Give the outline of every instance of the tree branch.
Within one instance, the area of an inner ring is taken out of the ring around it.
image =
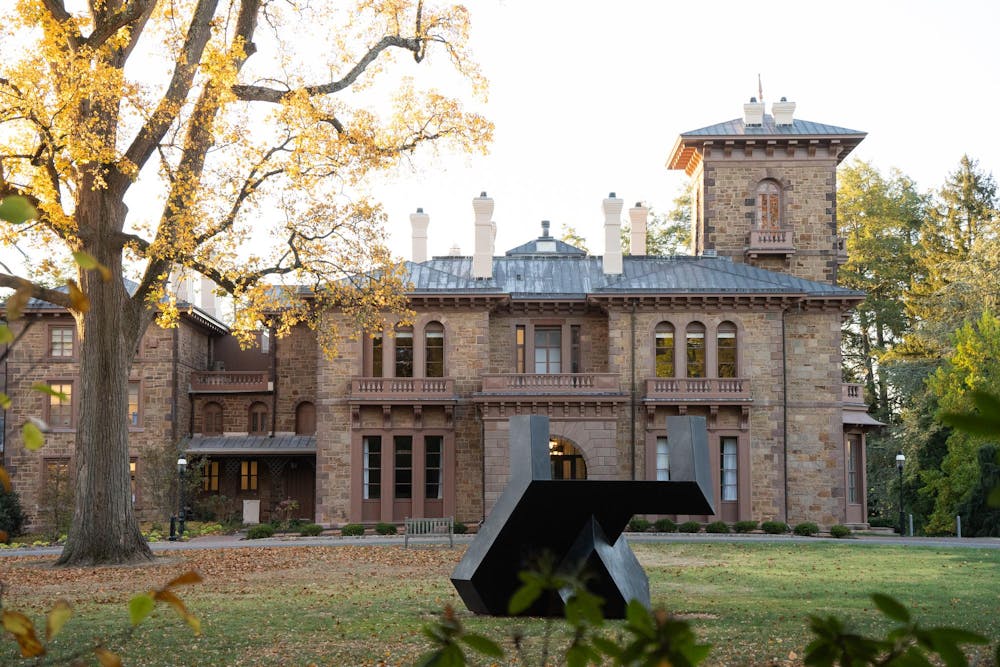
[[[45,301],[54,305],[60,306],[70,309],[72,306],[68,293],[41,286],[21,277],[5,273],[0,273],[0,287],[4,287],[16,289],[23,289],[27,288],[31,297]]]
[[[66,9],[62,0],[42,0],[42,5],[49,13],[52,18],[62,24],[67,31],[68,35],[68,45],[73,51],[81,44],[82,37],[78,30],[70,30],[68,25],[72,17]]]
[[[82,44],[95,49],[103,44],[120,29],[141,19],[137,26],[138,30],[134,28],[127,51],[131,50],[137,39],[137,32],[140,32],[155,5],[155,0],[133,0],[97,24],[94,30],[87,38],[83,39]]]

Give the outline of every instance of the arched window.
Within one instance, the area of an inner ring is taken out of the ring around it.
[[[413,377],[414,340],[412,327],[398,327],[395,332],[395,377]]]
[[[568,440],[555,436],[550,439],[549,444],[550,460],[552,479],[557,480],[562,480],[587,479],[587,471],[586,464],[581,452]]]
[[[429,322],[425,328],[425,377],[432,378],[439,378],[444,377],[444,326],[439,322]]]
[[[780,187],[777,182],[766,178],[758,183],[756,195],[757,213],[757,223],[758,229],[779,229],[781,225]]]
[[[203,406],[202,413],[202,433],[205,435],[222,435],[224,431],[223,428],[223,410],[221,405],[216,402],[208,402]]]
[[[660,322],[655,329],[655,369],[656,377],[675,377],[674,356],[675,343],[674,340],[674,326],[668,322]]]
[[[705,334],[705,328],[703,324],[697,322],[693,322],[687,326],[686,335],[686,377],[691,378],[702,378],[706,377]]]
[[[298,435],[313,435],[316,431],[316,414],[315,405],[310,402],[302,402],[296,407],[295,426],[295,433]]]
[[[268,410],[266,405],[262,402],[254,402],[249,409],[249,424],[248,433],[251,435],[266,435],[268,432]]]
[[[717,378],[737,378],[737,327],[731,322],[724,322],[719,325],[717,332],[717,357],[718,361]]]

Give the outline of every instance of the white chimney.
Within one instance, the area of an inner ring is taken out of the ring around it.
[[[177,303],[192,303],[191,285],[188,273],[182,265],[176,265],[171,278]]]
[[[201,309],[212,317],[218,317],[217,308],[217,303],[215,291],[216,285],[212,280],[205,276],[201,276],[200,295],[201,305]]]
[[[758,102],[756,97],[751,97],[750,102],[743,105],[744,113],[744,122],[745,126],[762,126],[765,109],[764,102]]]
[[[493,240],[496,232],[495,225],[491,220],[494,208],[494,201],[483,191],[481,195],[473,200],[473,207],[475,215],[475,234],[472,272],[475,279],[488,279],[492,277],[493,249]]]
[[[629,209],[630,227],[630,254],[634,256],[644,256],[646,253],[646,243],[648,212],[648,208],[642,205],[642,202],[637,202],[634,208]]]
[[[457,257],[462,255],[460,246],[456,243],[457,244],[453,244],[449,250],[449,256]]]
[[[427,261],[427,231],[429,223],[429,216],[425,214],[422,208],[418,208],[416,212],[410,214],[410,219],[412,231],[412,252],[411,257],[413,262],[420,263]]]
[[[777,126],[789,126],[793,124],[793,116],[796,105],[794,102],[788,102],[786,98],[782,97],[780,101],[772,104],[772,115]]]
[[[612,275],[622,274],[621,225],[620,215],[623,207],[623,201],[616,197],[613,191],[603,202],[602,206],[605,217],[605,250],[603,258],[603,269],[605,274]]]

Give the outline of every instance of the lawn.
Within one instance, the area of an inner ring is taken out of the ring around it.
[[[111,637],[128,625],[127,602],[134,593],[159,586],[178,574],[194,568],[206,581],[177,591],[190,610],[201,619],[203,633],[197,637],[169,607],[158,608],[124,646],[113,640],[107,644],[131,665],[407,665],[428,648],[419,630],[447,604],[463,609],[447,578],[464,550],[435,547],[344,547],[257,548],[178,552],[159,557],[156,564],[142,567],[55,570],[48,558],[0,557],[0,578],[5,584],[3,608],[23,611],[44,627],[44,614],[57,598],[68,599],[76,613],[50,647],[53,656],[64,655],[95,637]],[[654,604],[691,619],[700,637],[714,646],[708,664],[799,664],[808,638],[806,614],[838,614],[863,631],[886,627],[866,595],[874,590],[894,595],[911,608],[922,623],[958,625],[994,638],[1000,637],[1000,550],[878,546],[852,542],[790,540],[776,543],[634,544],[634,550],[649,574]],[[463,617],[469,627],[499,639],[520,633],[537,649],[544,620]],[[17,664],[17,647],[8,635],[0,645],[0,665]]]

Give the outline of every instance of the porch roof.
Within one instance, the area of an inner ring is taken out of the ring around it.
[[[273,436],[261,435],[194,436],[187,444],[184,452],[195,455],[243,455],[247,454],[264,455],[295,455],[316,453],[315,435],[286,435],[278,434]]]
[[[851,425],[877,427],[883,427],[887,425],[873,418],[866,412],[858,410],[844,410],[842,413],[842,423],[846,425]]]

